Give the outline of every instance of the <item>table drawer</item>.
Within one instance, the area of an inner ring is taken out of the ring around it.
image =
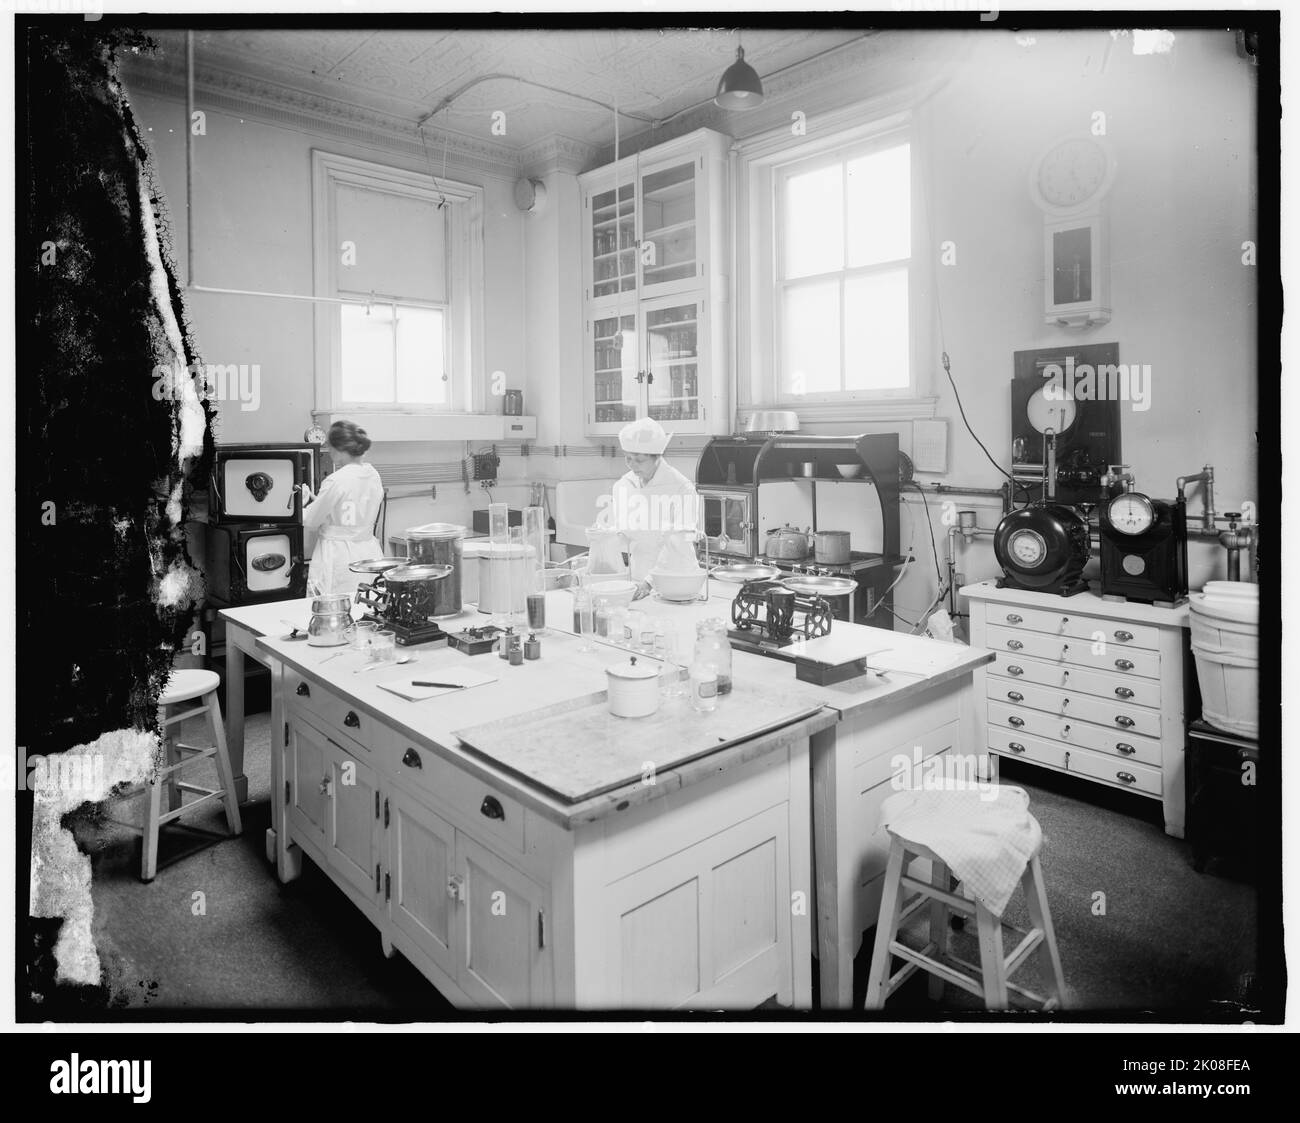
[[[1058,612],[1045,609],[1014,606],[989,605],[986,615],[988,625],[1007,627],[1058,636],[1067,636],[1092,642],[1104,641],[1108,647],[1113,645],[1123,648],[1159,650],[1159,629],[1150,625],[1142,625],[1071,613],[1068,609]]]
[[[1035,657],[1129,675],[1155,679],[1159,677],[1160,659],[1158,652],[1139,650],[1119,650],[1112,644],[1102,645],[1070,636],[1052,636],[1011,628],[989,626],[987,630],[986,645],[995,651],[1012,653],[1025,657]]]
[[[284,674],[285,699],[289,707],[300,712],[331,735],[336,734],[360,749],[369,751],[375,748],[381,724],[337,693],[315,681],[311,681],[289,667],[285,667]]]
[[[395,737],[383,750],[385,768],[397,783],[434,799],[436,805],[455,815],[458,822],[481,840],[500,843],[521,854],[524,849],[524,809],[520,804],[489,784],[460,769],[436,754]]]
[[[1130,788],[1151,796],[1160,796],[1162,792],[1162,770],[1132,760],[1118,760],[1113,756],[1084,749],[1071,751],[1068,763],[1069,771],[1107,782],[1119,787]]]
[[[1050,765],[1062,769],[1066,767],[1067,746],[1051,741],[990,725],[987,729],[989,751],[1015,759],[1024,759],[1034,763]]]
[[[986,678],[988,699],[1074,719],[1080,719],[1120,731],[1156,738],[1160,737],[1160,713],[1156,710],[1145,709],[1117,699],[1113,702],[1068,690],[1055,689],[1030,683],[1016,683],[993,675]]]
[[[999,651],[995,661],[988,666],[991,697],[995,678],[1000,683],[1006,679],[1068,690],[1073,693],[1081,692],[1107,699],[1117,699],[1132,705],[1160,708],[1162,684],[1158,681],[1146,680],[1114,670],[1110,673],[1058,663],[1051,663],[1021,657],[1009,651]]]
[[[1074,716],[1052,714],[991,700],[987,703],[989,725],[1005,727],[1016,733],[1021,732],[1062,742],[1063,748],[1084,747],[1127,759],[1141,761],[1159,768],[1162,758],[1160,741],[1125,732],[1112,730]]]

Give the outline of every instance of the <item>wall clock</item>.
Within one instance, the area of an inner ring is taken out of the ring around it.
[[[1117,165],[1110,147],[1102,138],[1087,135],[1062,137],[1048,146],[1030,169],[1030,196],[1044,213],[1044,318],[1046,323],[1067,327],[1082,327],[1109,322],[1111,314],[1109,295],[1109,265],[1106,220],[1102,204],[1115,179]]]

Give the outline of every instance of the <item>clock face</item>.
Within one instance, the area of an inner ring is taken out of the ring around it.
[[[1048,384],[1036,391],[1030,398],[1026,405],[1026,415],[1031,425],[1040,433],[1046,433],[1049,429],[1056,434],[1060,434],[1068,430],[1075,420],[1077,409],[1076,401],[1066,393],[1064,387],[1054,384]],[[1046,392],[1052,390],[1051,396]]]
[[[312,425],[304,434],[304,442],[314,444],[323,445],[327,439],[327,435],[324,429],[318,425]]]
[[[1095,139],[1080,137],[1063,140],[1050,149],[1041,159],[1037,167],[1035,183],[1038,194],[1047,205],[1063,209],[1081,206],[1100,193],[1107,184],[1110,168],[1110,161],[1106,150]]]
[[[1112,526],[1119,532],[1130,535],[1142,534],[1152,526],[1155,520],[1155,512],[1150,500],[1145,496],[1138,493],[1124,493],[1112,499],[1107,509],[1107,517]]]
[[[1021,529],[1014,532],[1009,538],[1008,547],[1012,556],[1019,565],[1025,568],[1034,568],[1041,564],[1047,553],[1046,543],[1042,536],[1034,530]]]

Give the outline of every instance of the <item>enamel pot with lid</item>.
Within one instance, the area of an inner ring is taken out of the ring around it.
[[[846,531],[826,530],[814,532],[814,553],[815,561],[822,564],[835,565],[847,564],[851,560],[850,533]]]
[[[784,560],[801,560],[807,557],[809,552],[808,534],[787,525],[768,532],[765,552],[767,557]]]
[[[608,688],[607,693],[609,711],[614,717],[637,718],[649,716],[656,712],[660,706],[659,683],[659,671],[651,664],[638,664],[636,656],[632,656],[628,663],[618,663],[606,668]]]

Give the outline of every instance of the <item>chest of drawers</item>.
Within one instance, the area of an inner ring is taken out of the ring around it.
[[[1171,609],[1108,601],[1090,592],[1068,597],[998,588],[992,579],[961,589],[969,604],[971,644],[994,651],[996,661],[976,671],[977,710],[984,724],[984,741],[994,760],[1010,757],[1160,800],[1167,834],[1183,838],[1185,818],[1184,738],[1194,677],[1189,668],[1187,607]]]

